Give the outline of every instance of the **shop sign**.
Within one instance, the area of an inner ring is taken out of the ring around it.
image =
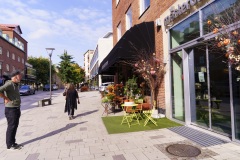
[[[185,2],[180,5],[179,3],[178,6],[176,9],[173,7],[170,8],[170,15],[165,18],[164,19],[164,25],[166,26],[168,25],[175,19],[179,16],[181,15],[188,10],[190,10],[190,8],[198,3],[199,2],[203,0],[189,0]]]

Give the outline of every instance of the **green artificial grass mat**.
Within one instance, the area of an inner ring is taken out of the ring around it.
[[[140,124],[131,125],[129,129],[129,127],[127,123],[124,123],[121,125],[122,120],[123,116],[110,116],[106,117],[102,117],[103,122],[109,134],[125,133],[130,132],[145,131],[150,130],[154,130],[158,129],[174,127],[178,126],[182,126],[181,124],[177,123],[166,118],[153,119],[157,122],[157,126],[155,126],[152,122],[148,122],[146,126],[143,125],[145,121],[145,119],[141,120],[139,120]],[[135,121],[132,123],[136,123]]]

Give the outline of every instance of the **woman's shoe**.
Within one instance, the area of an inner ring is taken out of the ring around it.
[[[73,117],[69,116],[69,120],[72,120],[72,118]]]

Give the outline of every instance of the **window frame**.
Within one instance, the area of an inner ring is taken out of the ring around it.
[[[131,4],[126,13],[126,30],[129,30],[132,26],[132,11]]]
[[[146,10],[150,7],[150,0],[140,0],[140,16],[144,14]],[[149,5],[147,7],[146,5],[146,1],[149,1]]]
[[[121,21],[117,26],[117,40],[119,41],[121,39],[122,35],[121,28],[122,28],[121,23]]]

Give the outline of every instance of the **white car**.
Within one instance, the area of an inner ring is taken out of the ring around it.
[[[99,91],[106,91],[107,86],[115,83],[113,82],[108,82],[104,83],[101,83],[103,84],[99,87]]]
[[[58,86],[54,84],[53,86],[53,90],[58,90]]]

